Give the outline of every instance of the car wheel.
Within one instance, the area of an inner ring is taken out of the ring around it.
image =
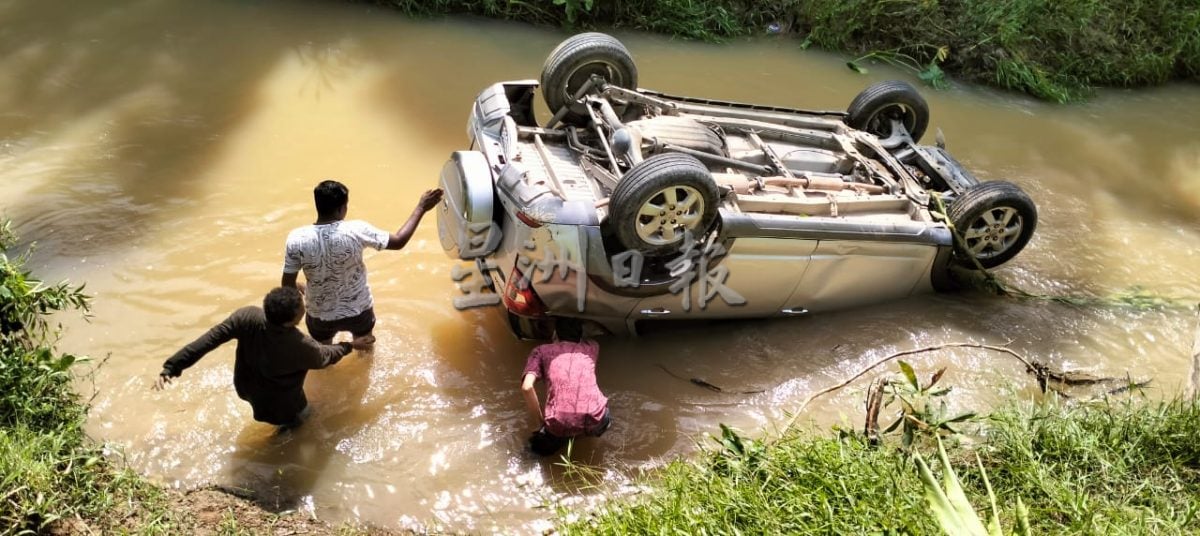
[[[881,138],[888,138],[892,133],[891,119],[899,119],[904,125],[914,142],[919,141],[928,126],[930,115],[927,103],[917,90],[907,82],[894,80],[877,83],[864,90],[852,101],[847,110],[846,123],[853,128],[869,132]]]
[[[1037,225],[1037,213],[1036,208],[1029,196],[1016,185],[1003,181],[989,181],[973,186],[955,200],[948,208],[948,215],[963,243],[955,243],[956,262],[970,268],[974,267],[973,257],[983,268],[991,268],[1006,262],[1020,252],[1030,239]]]
[[[545,62],[540,79],[543,97],[551,113],[556,113],[565,105],[571,105],[563,121],[578,123],[590,116],[583,104],[574,102],[575,93],[594,75],[599,75],[610,84],[629,89],[637,88],[637,70],[631,55],[621,42],[605,33],[590,32],[576,35],[564,41],[553,50]]]
[[[694,157],[679,153],[667,153],[652,156],[634,166],[622,178],[612,193],[609,220],[620,243],[627,248],[652,256],[677,252],[688,231],[698,240],[709,229],[717,215],[719,196],[718,188],[706,166]]]

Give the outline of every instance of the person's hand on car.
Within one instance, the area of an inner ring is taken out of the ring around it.
[[[419,204],[423,211],[429,211],[436,207],[441,200],[444,192],[439,188],[426,191],[421,197]]]

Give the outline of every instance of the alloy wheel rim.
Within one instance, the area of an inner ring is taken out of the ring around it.
[[[650,196],[638,211],[635,226],[638,237],[647,244],[659,246],[672,244],[682,240],[686,231],[695,231],[701,222],[705,207],[705,203],[701,194],[696,188],[684,185],[666,187]]]
[[[990,259],[1003,254],[1011,249],[1021,235],[1023,227],[1023,218],[1014,207],[996,207],[986,211],[973,221],[966,231],[963,236],[970,254],[979,259]]]

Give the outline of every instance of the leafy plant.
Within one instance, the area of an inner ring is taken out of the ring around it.
[[[865,74],[869,71],[861,62],[872,60],[881,61],[890,65],[914,72],[920,79],[934,88],[941,89],[948,87],[945,74],[940,65],[950,55],[948,46],[915,45],[916,48],[931,48],[935,50],[927,64],[920,62],[913,56],[902,52],[903,48],[873,51],[847,62],[847,67],[861,74]]]
[[[716,438],[722,447],[718,452],[718,457],[714,468],[723,474],[736,475],[756,472],[763,460],[766,449],[762,441],[743,437],[730,427],[720,423],[721,438]]]
[[[23,268],[33,250],[32,246],[15,257],[10,258],[9,251],[17,241],[11,221],[5,221],[0,227],[0,344],[13,344],[28,348],[36,344],[44,342],[56,335],[50,328],[47,315],[59,311],[75,309],[87,312],[90,307],[89,298],[83,293],[84,285],[72,286],[65,281],[51,286],[35,278]]]
[[[553,0],[553,4],[557,6],[563,6],[565,11],[567,22],[572,25],[576,23],[577,16],[581,13],[587,13],[591,11],[593,6],[593,0]]]
[[[919,452],[914,455],[929,507],[938,523],[948,536],[1003,536],[999,518],[999,511],[994,493],[982,464],[976,456],[976,462],[987,493],[990,507],[990,515],[986,527],[967,499],[958,476],[951,465],[941,441],[939,437],[937,443],[939,460],[943,477],[940,485],[937,480]],[[1016,516],[1017,522],[1014,534],[1021,536],[1031,535],[1027,510],[1019,496],[1016,502]]]
[[[921,385],[911,365],[904,361],[899,361],[898,365],[903,376],[903,381],[888,380],[883,387],[887,397],[883,404],[886,407],[898,402],[900,414],[896,420],[884,430],[885,435],[901,427],[903,447],[909,448],[920,435],[928,435],[937,437],[943,434],[957,432],[951,425],[969,420],[975,417],[975,413],[967,412],[948,417],[947,404],[944,397],[952,390],[948,387],[939,389],[934,389],[945,372],[945,368],[940,369],[932,375],[927,384]]]

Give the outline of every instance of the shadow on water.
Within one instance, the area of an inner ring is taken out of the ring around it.
[[[7,81],[0,99],[0,160],[9,184],[17,187],[19,206],[6,201],[0,210],[18,222],[23,239],[39,242],[42,255],[52,258],[64,254],[75,256],[131,245],[156,221],[173,218],[199,204],[192,194],[201,189],[203,176],[231,140],[229,136],[259,105],[255,90],[281,60],[293,56],[312,69],[316,86],[334,84],[346,71],[339,63],[354,61],[350,56],[325,52],[354,32],[349,19],[340,16],[338,24],[303,25],[322,4],[298,1],[295,8],[264,3],[218,2],[193,5],[159,0],[142,0],[117,4],[102,2],[48,4],[13,1],[0,2],[0,16],[8,28],[23,27],[21,32],[0,31],[0,66]]]
[[[249,490],[253,501],[266,509],[276,512],[313,506],[305,503],[333,458],[341,457],[337,449],[339,441],[352,436],[377,418],[381,408],[364,407],[363,403],[370,384],[370,372],[375,362],[372,357],[362,357],[357,351],[330,368],[309,372],[305,388],[313,411],[308,420],[296,429],[280,432],[273,426],[257,423],[248,424],[238,436],[228,466],[229,480],[235,490]],[[333,465],[344,465],[344,460]]]

